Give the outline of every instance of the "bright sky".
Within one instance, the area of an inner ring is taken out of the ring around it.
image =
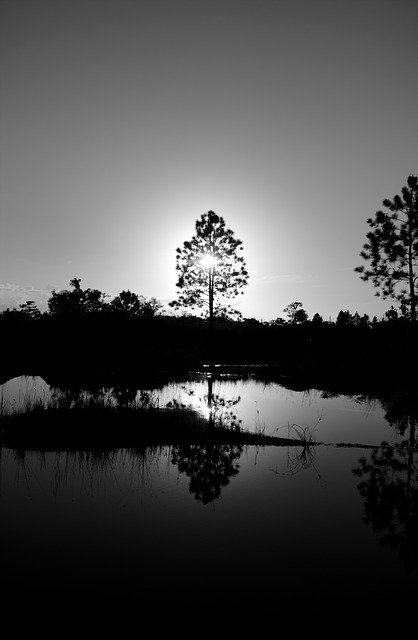
[[[340,308],[381,316],[390,305],[374,298],[372,285],[363,283],[353,271],[368,229],[366,221],[381,205],[382,199],[399,192],[409,173],[418,173],[417,2],[405,0],[217,0],[1,0],[0,9],[0,283],[39,289],[66,287],[71,277],[81,277],[82,284],[115,294],[124,289],[170,301],[176,295],[175,248],[193,236],[195,219],[210,208],[223,217],[243,243],[250,281],[239,307],[246,317],[273,319],[293,300],[301,301],[311,315],[316,312],[335,318]]]

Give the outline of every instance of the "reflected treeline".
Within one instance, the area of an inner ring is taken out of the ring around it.
[[[150,447],[122,449],[101,449],[98,437],[97,448],[86,450],[61,451],[54,454],[39,451],[35,454],[41,466],[45,466],[46,455],[54,455],[54,489],[67,483],[72,476],[76,475],[92,479],[114,474],[118,468],[129,466],[132,472],[136,470],[142,478],[153,463],[158,465],[162,456],[170,455],[171,462],[190,479],[189,486],[190,493],[198,500],[205,504],[219,498],[222,490],[239,471],[239,459],[243,450],[243,445],[214,442],[212,438],[207,442],[185,443],[170,447]],[[151,392],[139,390],[137,384],[124,382],[111,387],[95,385],[88,388],[75,385],[51,388],[51,402],[60,406],[71,407],[90,401],[110,403],[118,409],[135,405],[145,409],[159,406],[158,397]],[[212,376],[207,376],[207,393],[197,400],[198,405],[208,421],[209,429],[221,426],[239,430],[239,421],[231,408],[239,403],[240,397],[227,399],[220,393],[214,391],[214,381]],[[15,459],[26,480],[30,476],[31,458],[34,453],[15,449]],[[180,404],[174,399],[166,405],[173,409],[185,409],[186,405]],[[188,392],[187,388],[183,386],[183,391]],[[189,390],[189,396],[195,392]]]
[[[189,478],[189,490],[196,500],[206,504],[219,498],[222,491],[239,472],[239,460],[245,445],[235,440],[241,433],[241,424],[234,409],[240,402],[240,396],[228,397],[221,393],[222,385],[221,380],[212,375],[206,375],[204,379],[206,388],[198,392],[192,388],[182,385],[181,390],[190,397],[190,404],[182,404],[175,398],[164,405],[165,410],[170,409],[184,422],[188,407],[203,414],[203,420],[207,425],[205,434],[191,427],[185,438],[177,440],[169,428],[166,432],[167,442],[176,443],[167,449],[172,463]],[[159,415],[152,409],[161,408],[158,393],[138,389],[137,384],[124,381],[112,387],[96,385],[87,388],[75,385],[51,388],[51,400],[56,406],[69,408],[80,407],[84,415],[93,402],[93,406],[114,407],[118,420],[114,425],[115,432],[120,432],[123,426],[123,410],[135,407],[151,411],[150,416]],[[104,448],[104,425],[99,420],[99,428],[90,442],[91,449],[83,451],[79,449],[57,453],[57,469],[61,468],[62,459],[66,461],[64,469],[70,474],[75,472],[75,465],[79,465],[77,472],[92,477],[100,471],[114,473],[115,465],[120,464],[122,453],[125,461],[129,458],[131,467],[148,468],[148,458],[155,460],[154,448],[135,449],[127,445],[120,449],[113,449],[111,440],[110,447]],[[296,458],[289,457],[293,472],[310,465],[313,460],[313,452],[308,448],[296,449]],[[23,450],[16,454],[20,465],[24,470],[27,458]],[[133,442],[138,425],[132,423]],[[221,439],[221,433],[230,434],[226,442]],[[152,423],[149,427],[150,438],[155,431]]]
[[[92,399],[96,401],[111,401],[115,407],[126,407],[135,404],[145,407],[149,406],[158,407],[162,406],[159,397],[158,388],[151,391],[141,389],[136,381],[123,381],[112,386],[94,385],[87,386],[74,384],[66,386],[51,386],[51,400],[63,406],[70,406],[86,400]],[[166,408],[180,409],[191,408],[199,410],[207,419],[210,426],[222,426],[239,430],[241,423],[233,409],[241,400],[240,395],[229,399],[220,393],[221,382],[211,375],[203,376],[207,386],[207,390],[202,397],[195,398],[195,391],[182,383],[179,387],[190,399],[190,403],[181,403],[174,397],[165,404]]]
[[[153,468],[162,468],[162,463],[169,458],[173,465],[177,466],[180,473],[185,473],[189,480],[189,492],[199,501],[206,504],[219,498],[222,490],[239,471],[239,460],[243,451],[243,445],[209,444],[187,444],[171,447],[145,447],[141,449],[103,450],[84,450],[55,452],[39,451],[27,451],[20,449],[0,451],[0,461],[7,466],[11,462],[6,459],[12,454],[15,482],[20,475],[30,495],[45,486],[38,478],[45,473],[49,475],[53,493],[56,496],[59,490],[76,482],[87,488],[89,492],[102,485],[106,486],[109,482],[119,484],[117,480],[118,474],[130,474],[132,487],[140,487]]]
[[[406,570],[411,571],[418,567],[418,449],[416,432],[417,418],[417,399],[415,395],[398,393],[382,402],[386,412],[385,417],[399,432],[402,436],[408,434],[408,438],[401,443],[392,445],[386,442],[373,450],[368,458],[364,457],[359,459],[359,466],[352,472],[361,479],[358,489],[364,500],[364,522],[370,524],[378,535],[381,543],[397,550]]]

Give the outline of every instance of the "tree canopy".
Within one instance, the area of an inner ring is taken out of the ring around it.
[[[236,238],[233,231],[226,227],[225,220],[212,211],[202,214],[195,224],[195,234],[190,241],[185,241],[182,248],[177,248],[176,263],[176,268],[179,273],[177,287],[181,290],[177,300],[170,303],[172,307],[177,308],[185,307],[201,309],[208,314],[211,324],[215,315],[220,316],[227,314],[232,315],[239,313],[228,302],[237,296],[247,284],[249,278],[242,252],[242,241]]]
[[[412,321],[416,321],[416,290],[418,275],[418,176],[410,175],[407,180],[407,184],[401,189],[401,195],[395,195],[393,200],[383,199],[383,205],[388,211],[377,210],[374,218],[369,218],[367,222],[371,229],[367,234],[367,241],[359,255],[369,264],[368,268],[363,265],[356,267],[355,271],[359,273],[363,281],[371,281],[377,290],[376,295],[395,300],[400,303],[404,315],[409,315]]]
[[[284,313],[288,316],[288,322],[291,324],[301,324],[305,323],[308,319],[308,315],[301,302],[296,301],[291,303],[284,309],[283,308]]]
[[[59,291],[52,291],[51,297],[48,301],[49,310],[52,315],[68,316],[69,315],[82,315],[100,312],[107,312],[118,313],[125,316],[152,317],[159,314],[163,304],[153,297],[148,299],[129,290],[123,290],[109,303],[104,302],[107,295],[96,289],[82,289],[81,284],[81,279],[77,278],[73,278],[69,282],[71,289],[66,289]],[[29,302],[21,309],[27,313],[34,314],[32,307],[28,307]]]
[[[154,297],[147,299],[141,295],[139,296],[129,290],[123,290],[120,294],[113,299],[109,305],[110,309],[126,315],[146,317],[152,317],[158,314],[162,308],[162,304]]]
[[[84,290],[81,287],[81,279],[77,278],[70,279],[70,290],[52,291],[50,299],[48,301],[48,305],[50,313],[56,315],[67,315],[82,314],[100,311],[103,309],[104,305],[105,294],[98,290],[88,288]]]

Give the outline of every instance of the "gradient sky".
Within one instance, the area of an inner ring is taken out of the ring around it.
[[[375,298],[372,285],[361,281],[352,269],[362,262],[358,255],[368,229],[366,221],[381,205],[382,199],[399,192],[409,174],[418,172],[417,1],[395,0],[334,1],[229,0],[0,0],[0,283],[39,289],[66,287],[71,277],[81,277],[82,284],[115,294],[124,289],[170,301],[176,295],[175,248],[193,235],[195,220],[209,208],[218,212],[243,242],[251,282],[238,306],[246,317],[273,319],[293,300],[302,301],[308,312],[335,317],[340,308],[381,316],[390,305]]]

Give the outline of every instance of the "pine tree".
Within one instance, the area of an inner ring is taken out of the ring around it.
[[[195,223],[195,234],[190,241],[185,241],[182,248],[177,248],[176,268],[179,272],[177,286],[180,290],[178,300],[169,303],[173,308],[188,307],[202,309],[206,312],[209,318],[209,327],[213,328],[213,320],[216,315],[235,315],[239,313],[230,306],[229,301],[237,296],[247,284],[249,278],[242,252],[242,241],[236,238],[233,231],[227,228],[224,219],[211,210],[201,216]]]
[[[302,302],[295,302],[297,301],[291,303],[283,310],[289,318],[288,321],[291,324],[301,324],[305,323],[308,319],[308,314],[303,308]]]
[[[393,200],[385,199],[382,204],[390,211],[377,211],[374,218],[369,218],[367,222],[371,229],[367,236],[368,241],[363,245],[363,249],[360,255],[370,265],[366,269],[364,265],[356,267],[355,271],[359,273],[362,280],[366,281],[371,280],[377,291],[375,295],[393,299],[399,302],[402,308],[409,308],[409,314],[412,322],[416,322],[416,309],[418,270],[418,176],[410,175],[407,180],[407,185],[403,187],[401,191],[402,195],[395,195]]]

